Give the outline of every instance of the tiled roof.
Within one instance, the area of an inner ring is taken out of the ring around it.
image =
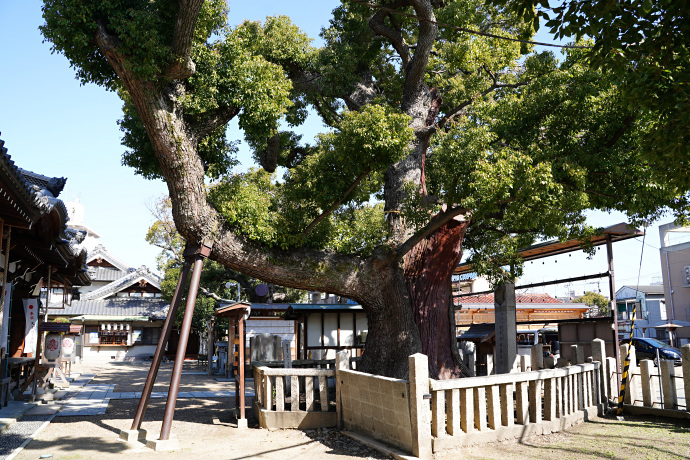
[[[546,293],[530,294],[526,294],[516,293],[516,304],[557,304],[564,303]],[[468,304],[494,304],[494,293],[490,294],[483,294],[456,298],[457,303]]]
[[[19,168],[19,170],[23,175],[25,179],[28,183],[36,186],[40,189],[48,190],[53,196],[57,198],[64,188],[66,182],[66,178],[57,178],[44,176],[30,171]]]
[[[94,281],[114,281],[124,276],[128,273],[116,268],[106,267],[97,267],[89,266],[88,271],[89,277]]]
[[[129,317],[136,316],[147,316],[153,319],[165,319],[170,303],[164,299],[144,298],[116,298],[107,300],[73,300],[71,306],[63,309],[59,308],[49,308],[48,314],[52,316],[80,316],[84,315],[115,316]]]
[[[131,269],[130,273],[100,288],[82,295],[82,300],[101,300],[107,297],[125,289],[134,284],[143,278],[150,284],[160,289],[160,285],[161,279],[144,266],[142,266],[138,269]]]
[[[106,260],[116,267],[123,271],[123,272],[127,272],[131,268],[129,266],[120,260],[108,251],[102,244],[98,244],[93,250],[88,253],[87,263],[92,261],[100,257]]]

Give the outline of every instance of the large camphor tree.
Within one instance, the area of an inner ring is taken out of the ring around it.
[[[407,356],[418,351],[428,355],[431,376],[446,378],[461,375],[454,340],[451,274],[465,249],[478,270],[499,283],[505,272],[500,267],[513,267],[508,277],[520,274],[517,250],[538,238],[583,236],[589,232],[583,214],[586,209],[621,210],[637,221],[653,218],[667,205],[680,217],[689,209],[685,190],[664,180],[664,168],[646,160],[640,145],[648,130],[646,110],[623,103],[617,76],[586,66],[587,48],[570,48],[560,64],[550,52],[535,53],[531,44],[532,29],[507,8],[473,0],[343,1],[322,33],[324,45],[318,49],[284,16],[228,27],[224,0],[47,0],[44,5],[44,37],[71,61],[80,79],[119,92],[123,100],[124,162],[146,177],[162,177],[167,183],[177,229],[187,242],[213,244],[210,258],[229,268],[270,283],[343,295],[359,302],[368,314],[369,332],[361,369],[398,378],[407,374]],[[227,123],[236,117],[260,167],[243,174],[232,174],[234,145],[226,136]],[[326,129],[309,145],[295,132],[309,114],[320,116]]]

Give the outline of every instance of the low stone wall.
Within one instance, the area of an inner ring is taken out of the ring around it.
[[[376,376],[355,371],[339,370],[337,377],[341,386],[342,420],[343,424],[346,429],[362,433],[393,445],[407,451],[412,451],[413,445],[410,419],[409,386],[409,381]]]

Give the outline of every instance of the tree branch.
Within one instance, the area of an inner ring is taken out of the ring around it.
[[[214,131],[234,118],[239,112],[239,108],[234,106],[222,106],[195,116],[195,121],[190,122],[190,126],[195,133],[198,139],[202,139]]]
[[[314,219],[304,231],[303,234],[306,235],[321,221],[326,217],[332,213],[349,195],[364,178],[371,172],[371,168],[368,168],[358,176],[345,192],[342,197],[338,200],[327,210],[323,212],[315,219]]]
[[[396,258],[400,259],[422,240],[430,235],[451,220],[463,214],[468,217],[469,209],[457,207],[442,212],[433,217],[424,228],[421,229],[408,239],[395,250]]]
[[[174,30],[172,49],[174,56],[174,62],[164,71],[164,76],[173,79],[184,79],[192,76],[195,72],[195,65],[191,58],[191,50],[194,32],[200,10],[203,4],[204,0],[178,0],[178,10]]]
[[[402,60],[402,64],[403,68],[407,67],[411,59],[409,52],[409,47],[406,43],[400,31],[385,25],[384,20],[391,13],[387,10],[380,9],[371,17],[368,24],[372,31],[388,39]],[[388,7],[391,8],[397,8],[410,5],[410,1],[397,1]]]
[[[418,90],[422,84],[430,54],[434,44],[438,30],[433,12],[433,6],[429,0],[412,0],[412,5],[419,19],[419,32],[416,49],[412,58],[406,68],[406,75],[403,93],[403,109],[406,113],[412,104],[414,104],[419,93]]]

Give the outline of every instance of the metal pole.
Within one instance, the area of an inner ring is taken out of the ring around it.
[[[132,425],[131,430],[139,430],[147,407],[149,402],[151,393],[156,380],[166,345],[168,341],[179,305],[187,280],[190,268],[190,263],[185,260],[168,313],[163,328],[163,332],[160,337],[147,378]]]
[[[611,234],[606,234],[606,242],[609,277],[609,293],[610,297],[611,313],[613,324],[614,346],[614,353],[616,361],[616,369],[617,387],[620,388],[621,384],[620,361],[620,350],[619,335],[617,317],[617,309],[615,287],[615,282],[613,256]]]
[[[204,259],[200,253],[196,253],[194,263],[191,279],[179,341],[171,379],[164,417],[159,439],[163,441],[169,439],[171,426],[181,377],[181,373],[191,326],[192,318],[199,285],[200,277]]]
[[[238,385],[240,390],[239,398],[240,410],[240,418],[245,420],[245,367],[244,360],[245,362],[244,349],[245,345],[244,328],[244,316],[241,312],[238,323],[239,349],[239,385],[235,384],[237,389]]]

